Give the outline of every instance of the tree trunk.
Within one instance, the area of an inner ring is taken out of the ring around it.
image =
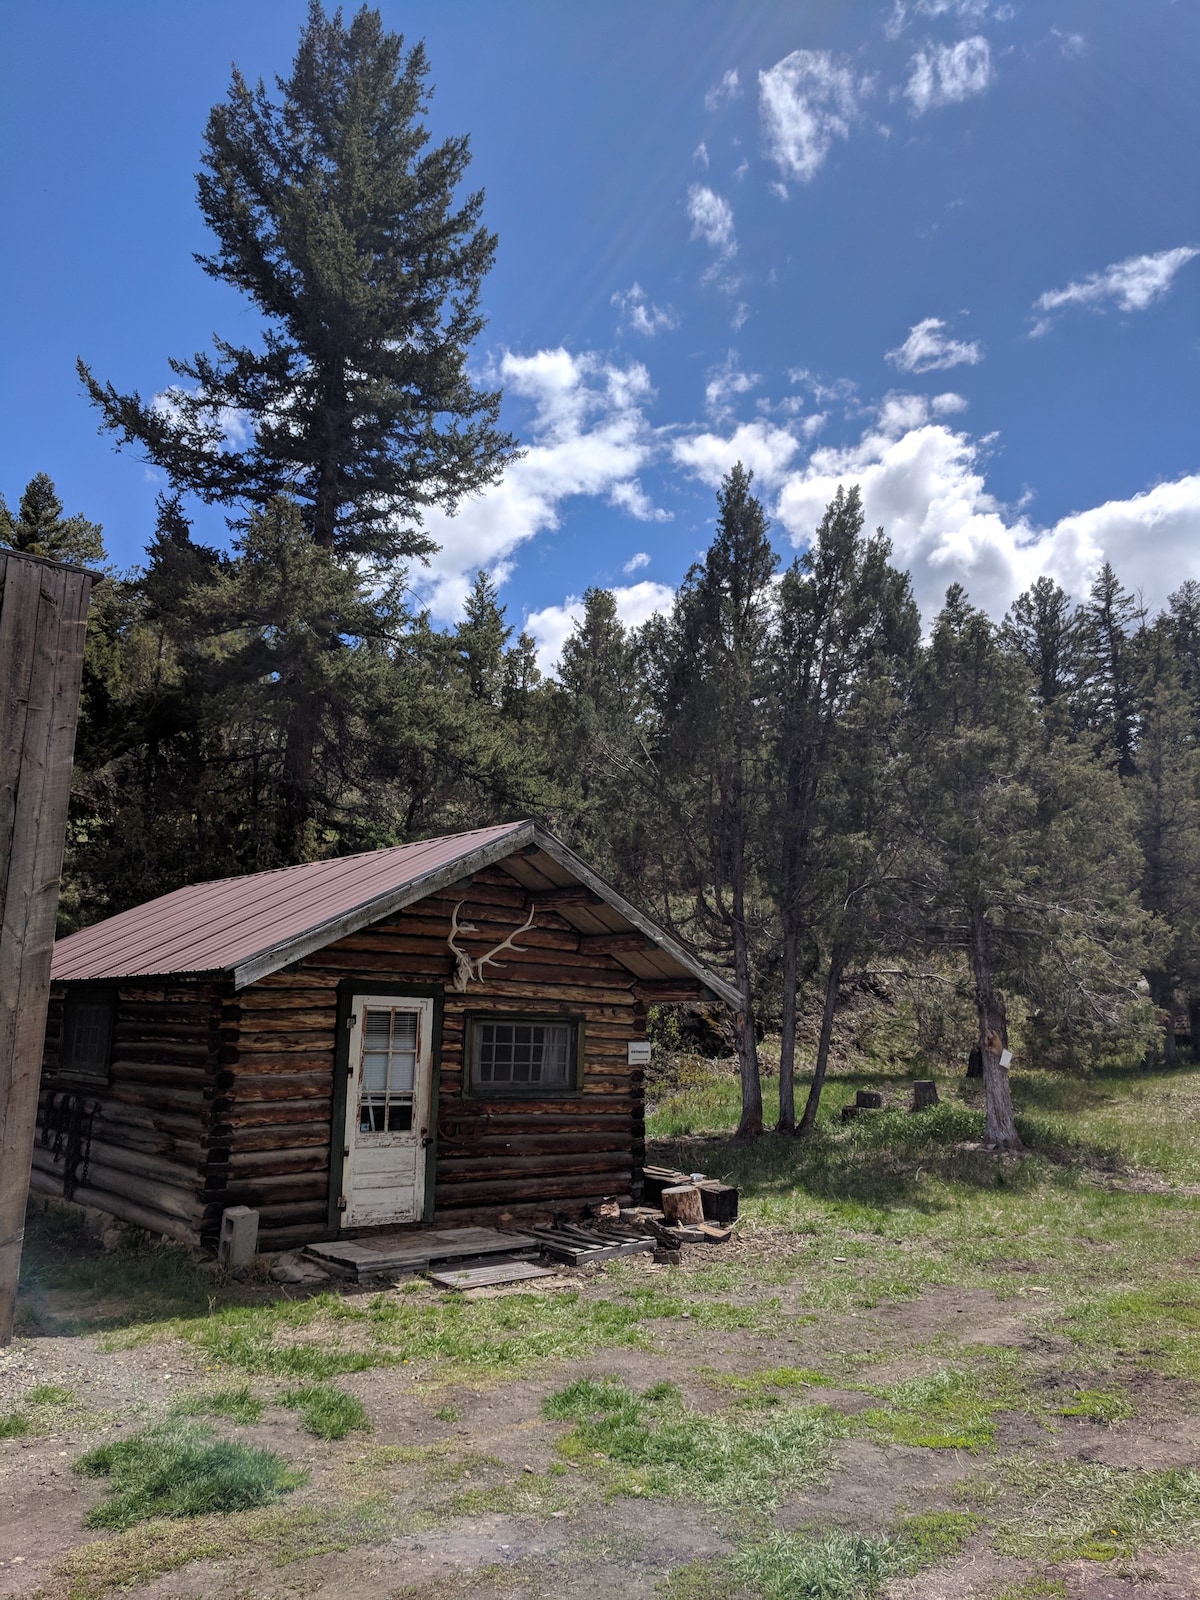
[[[779,1132],[791,1134],[795,1129],[794,1074],[797,1014],[798,936],[796,929],[786,928],[784,932],[782,959],[782,1005],[779,1077],[779,1117],[777,1127]]]
[[[1151,973],[1149,980],[1152,1001],[1164,1017],[1163,1054],[1163,1065],[1171,1070],[1178,1066],[1178,1055],[1175,1039],[1175,1014],[1174,987],[1172,982],[1164,973]]]
[[[1015,1119],[1007,1070],[1000,1060],[1007,1036],[1006,1006],[1003,998],[995,989],[986,915],[982,908],[973,908],[971,912],[971,958],[980,1035],[985,1095],[985,1144],[999,1149],[1020,1150],[1022,1145],[1015,1126]]]
[[[744,997],[743,1007],[735,1016],[735,1037],[741,1083],[742,1111],[736,1134],[737,1139],[756,1137],[763,1132],[762,1096],[752,995],[748,943],[742,912],[742,896],[738,894],[735,900],[735,909],[732,927],[734,954],[735,984]]]
[[[837,997],[846,960],[846,950],[836,945],[831,953],[824,998],[821,1028],[813,1074],[802,1118],[796,1132],[796,1137],[804,1137],[810,1133],[815,1123],[826,1073]]]

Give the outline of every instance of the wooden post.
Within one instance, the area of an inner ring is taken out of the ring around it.
[[[11,1340],[35,1129],[56,913],[64,847],[88,605],[98,574],[0,548],[0,1348]]]

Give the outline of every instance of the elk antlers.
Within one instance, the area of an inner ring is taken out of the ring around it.
[[[501,951],[510,948],[520,953],[524,948],[516,945],[513,940],[533,926],[536,914],[536,907],[531,908],[526,921],[503,941],[485,954],[477,958],[473,958],[455,943],[456,935],[477,932],[475,925],[459,922],[459,913],[466,901],[459,901],[453,909],[450,933],[447,940],[448,946],[455,958],[456,970],[451,986],[458,992],[464,992],[472,981],[481,981],[484,967],[489,964],[504,965],[495,959]]]

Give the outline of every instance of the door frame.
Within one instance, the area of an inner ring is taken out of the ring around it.
[[[339,1202],[343,1192],[345,1136],[348,1092],[351,1069],[349,1054],[353,1001],[356,996],[392,996],[433,1001],[430,1049],[429,1122],[430,1143],[426,1150],[424,1207],[421,1221],[430,1222],[434,1217],[438,1110],[440,1086],[444,1000],[444,984],[432,981],[424,984],[347,977],[338,982],[330,1134],[330,1151],[327,1230],[334,1235],[344,1229]]]

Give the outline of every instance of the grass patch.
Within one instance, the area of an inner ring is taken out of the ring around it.
[[[732,1390],[747,1404],[779,1404],[784,1393],[815,1387],[828,1386],[831,1381],[822,1374],[812,1369],[781,1366],[763,1369],[747,1374],[724,1374],[707,1371],[703,1373],[704,1381],[714,1388]]]
[[[674,1384],[659,1384],[637,1395],[616,1380],[582,1379],[547,1398],[542,1409],[548,1418],[574,1424],[557,1446],[565,1458],[592,1469],[598,1462],[609,1494],[682,1496],[711,1504],[764,1508],[774,1505],[787,1493],[825,1476],[831,1441],[845,1433],[840,1419],[826,1409],[791,1409],[764,1417],[710,1416],[687,1411]]]
[[[894,1543],[899,1568],[913,1574],[924,1567],[946,1561],[956,1556],[980,1525],[980,1520],[975,1514],[958,1512],[932,1512],[911,1516],[902,1521],[895,1531]]]
[[[1166,1376],[1200,1382],[1200,1291],[1190,1290],[1177,1280],[1136,1289],[1124,1289],[1084,1299],[1063,1321],[1062,1329],[1080,1346],[1097,1366],[1110,1368],[1118,1358],[1127,1357]]]
[[[69,1389],[51,1384],[41,1384],[31,1389],[26,1398],[29,1404],[41,1406],[60,1406],[72,1403],[75,1399],[74,1393]]]
[[[1139,1546],[1150,1545],[1162,1548],[1200,1543],[1200,1472],[1188,1470],[1140,1471],[1107,1467],[1096,1464],[1016,1460],[1009,1463],[1003,1477],[1023,1502],[1021,1509],[996,1521],[992,1540],[999,1553],[1051,1563],[1080,1558],[1101,1561],[1130,1557]]]
[[[459,1491],[449,1501],[445,1507],[446,1512],[455,1517],[477,1518],[486,1515],[529,1516],[547,1516],[556,1511],[578,1508],[579,1502],[578,1485],[565,1483],[560,1466],[557,1472],[541,1473],[522,1473],[518,1478],[490,1487],[481,1486]]]
[[[981,1450],[993,1444],[995,1436],[995,1412],[1012,1404],[1010,1396],[986,1398],[978,1375],[958,1369],[942,1368],[930,1376],[899,1383],[874,1392],[886,1399],[884,1406],[865,1409],[852,1419],[852,1426],[878,1441],[925,1448]]]
[[[1053,1414],[1065,1417],[1078,1417],[1106,1424],[1131,1417],[1134,1413],[1134,1408],[1125,1392],[1088,1389],[1079,1389],[1071,1400],[1050,1408]]]
[[[330,1385],[312,1385],[286,1391],[278,1397],[280,1405],[300,1411],[302,1424],[308,1432],[326,1441],[340,1440],[355,1430],[364,1431],[371,1427],[367,1411],[358,1399]]]
[[[84,1475],[109,1479],[109,1495],[88,1514],[87,1526],[120,1529],[154,1517],[180,1518],[245,1510],[268,1504],[306,1481],[306,1474],[293,1472],[275,1453],[212,1437],[211,1430],[189,1424],[165,1424],[129,1438],[102,1445],[84,1454],[75,1462],[75,1470]]]
[[[212,1391],[201,1391],[182,1397],[172,1408],[177,1415],[190,1417],[207,1416],[219,1417],[241,1425],[254,1425],[260,1420],[264,1406],[263,1401],[254,1395],[248,1385]]]
[[[453,1405],[444,1405],[434,1410],[434,1415],[437,1420],[449,1423],[453,1423],[461,1420],[462,1413],[460,1409]]]
[[[46,1600],[103,1600],[117,1592],[134,1588],[200,1560],[216,1560],[252,1556],[270,1566],[281,1566],[316,1555],[349,1548],[358,1541],[359,1530],[334,1514],[312,1508],[284,1508],[279,1506],[227,1515],[204,1516],[184,1521],[157,1518],[72,1550],[55,1565],[53,1583],[41,1592]]]
[[[21,1411],[15,1410],[0,1414],[0,1439],[12,1439],[28,1435],[32,1431],[33,1425],[31,1419]]]

